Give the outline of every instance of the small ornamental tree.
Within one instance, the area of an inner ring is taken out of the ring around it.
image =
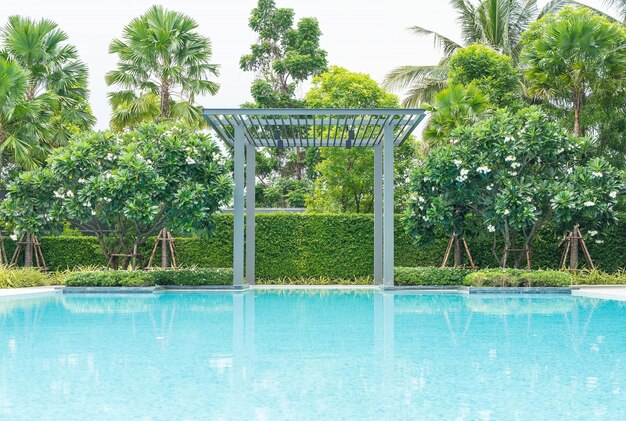
[[[618,171],[600,158],[588,160],[589,142],[584,138],[574,137],[549,119],[539,108],[525,108],[514,114],[501,110],[496,111],[494,116],[456,131],[452,145],[436,148],[430,152],[422,166],[413,173],[411,182],[412,196],[406,214],[406,229],[420,242],[428,242],[438,235],[461,236],[474,229],[494,235],[493,252],[501,267],[508,266],[511,252],[516,267],[532,252],[532,243],[539,229],[549,222],[558,222],[563,230],[578,223],[585,228],[600,231],[615,219],[616,195],[623,185]]]
[[[119,134],[101,132],[85,134],[51,155],[46,169],[24,173],[10,186],[7,198],[2,205],[2,212],[16,233],[29,232],[46,233],[53,229],[57,220],[72,219],[78,221],[82,227],[96,235],[101,247],[112,267],[127,268],[138,246],[166,226],[181,231],[204,227],[211,223],[211,216],[230,200],[232,189],[232,183],[218,147],[208,136],[200,132],[177,126],[159,125],[142,125],[137,130]]]

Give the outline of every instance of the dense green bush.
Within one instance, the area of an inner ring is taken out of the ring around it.
[[[597,270],[586,272],[577,272],[572,274],[573,278],[573,284],[578,285],[622,285],[626,284],[626,272],[619,272],[612,274],[605,273]]]
[[[161,286],[193,286],[216,285],[228,285],[232,284],[232,270],[215,268],[216,269],[187,269],[163,271],[159,270],[151,271],[121,271],[109,270],[72,272],[67,275],[65,279],[65,285],[73,287],[146,287],[158,285]]]
[[[342,215],[280,214],[257,214],[256,272],[259,279],[308,278],[328,277],[342,279],[373,276],[373,219],[371,215]],[[217,227],[210,238],[176,238],[177,263],[184,267],[231,267],[233,259],[232,234],[233,215],[224,214],[217,216]],[[41,242],[44,255],[51,270],[61,270],[83,266],[101,266],[107,263],[94,237],[42,237]],[[440,266],[448,239],[442,238],[426,246],[416,246],[405,233],[400,217],[396,217],[395,234],[395,267],[415,267]],[[599,244],[589,241],[588,246],[597,268],[610,274],[626,267],[626,244],[622,233],[626,231],[626,222],[621,222],[610,230],[604,238],[604,244]],[[557,268],[562,252],[557,246],[561,238],[545,229],[534,242],[533,263],[535,268]],[[468,245],[478,266],[484,268],[498,266],[491,252],[492,238],[485,237],[467,239]],[[150,253],[153,243],[151,238],[140,250],[145,260]],[[5,245],[10,256],[15,243],[5,238]]]
[[[470,273],[465,277],[464,282],[466,286],[481,287],[562,287],[572,285],[572,276],[566,272],[552,271],[548,270],[544,271],[531,271],[508,269],[488,269]]]
[[[464,284],[464,280],[469,270],[449,268],[427,267],[395,267],[395,284],[399,286],[459,286]]]
[[[274,279],[269,280],[267,279],[262,279],[257,281],[257,285],[332,285],[345,285],[349,286],[360,285],[373,285],[374,282],[372,277],[338,278],[333,278],[322,276],[314,278],[297,278],[297,277]]]
[[[45,273],[35,269],[19,268],[10,269],[6,267],[0,266],[0,288],[16,288],[31,287],[51,285],[58,285],[62,279],[56,274]]]

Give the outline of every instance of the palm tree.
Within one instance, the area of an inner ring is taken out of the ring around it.
[[[11,155],[14,163],[27,167],[39,164],[51,148],[66,144],[70,132],[77,130],[84,130],[90,128],[95,120],[88,107],[87,68],[78,58],[78,53],[74,46],[66,43],[68,36],[51,20],[43,19],[38,21],[18,16],[11,16],[0,34],[2,45],[0,55],[3,59],[2,67],[9,73],[3,74],[6,89],[10,89],[12,97],[3,98],[2,105],[1,149],[4,155]]]
[[[16,164],[28,169],[32,168],[43,159],[46,150],[45,146],[50,136],[49,128],[47,124],[51,117],[54,104],[54,97],[45,94],[32,99],[27,99],[27,93],[29,89],[29,80],[27,75],[18,64],[0,56],[0,174],[7,163]]]
[[[626,0],[604,0],[604,3],[613,8],[616,10],[619,16],[622,20],[622,23],[626,24]]]
[[[193,19],[181,13],[167,10],[160,6],[152,6],[144,16],[133,19],[124,29],[122,39],[115,39],[110,43],[109,52],[119,56],[118,68],[106,74],[106,84],[120,89],[109,94],[110,103],[113,109],[111,123],[114,128],[119,129],[158,119],[178,119],[194,125],[203,125],[202,109],[195,105],[195,97],[200,94],[215,94],[220,86],[207,78],[212,75],[218,76],[218,66],[211,63],[212,49],[210,39],[194,31],[198,25]]]
[[[526,68],[525,75],[529,85],[529,92],[541,98],[562,103],[567,107],[571,106],[574,116],[574,126],[573,131],[575,135],[584,134],[584,129],[581,125],[581,114],[584,104],[599,96],[622,96],[626,87],[626,32],[622,25],[611,21],[586,8],[566,8],[560,13],[532,26],[524,36],[525,47],[522,55],[522,59]]]
[[[424,101],[428,102],[433,100],[436,93],[445,87],[448,70],[447,65],[449,57],[458,49],[473,44],[484,45],[511,57],[516,62],[521,50],[521,35],[532,22],[563,7],[571,2],[567,0],[551,0],[541,9],[537,4],[537,0],[457,0],[450,0],[451,4],[458,16],[457,20],[462,30],[462,42],[457,42],[435,31],[415,25],[408,30],[419,36],[433,36],[436,48],[442,50],[444,57],[437,65],[423,66],[400,66],[387,74],[383,83],[388,88],[406,92],[402,104],[406,106],[417,106]]]

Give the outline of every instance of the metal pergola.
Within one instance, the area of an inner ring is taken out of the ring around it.
[[[257,147],[284,148],[289,147],[372,147],[374,151],[374,274],[375,284],[390,287],[394,285],[394,148],[402,144],[413,132],[424,118],[426,112],[422,109],[294,109],[283,108],[279,109],[205,109],[203,113],[206,120],[221,139],[234,148],[234,242],[233,283],[235,287],[244,287],[244,278],[249,286],[255,283],[255,160]],[[247,169],[245,173],[245,213],[244,208],[244,163]],[[244,214],[246,225],[244,234]]]

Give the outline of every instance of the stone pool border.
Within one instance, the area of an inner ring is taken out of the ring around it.
[[[486,287],[482,288],[459,286],[397,286],[384,288],[376,285],[259,285],[236,287],[229,285],[223,286],[166,286],[144,287],[78,287],[52,286],[6,289],[0,289],[0,297],[11,297],[28,296],[55,293],[107,293],[114,294],[133,293],[188,292],[216,292],[220,291],[241,292],[248,290],[362,290],[431,294],[436,293],[459,294],[569,294],[576,296],[622,301],[626,301],[626,285],[600,285],[560,287],[537,287],[499,288]]]

